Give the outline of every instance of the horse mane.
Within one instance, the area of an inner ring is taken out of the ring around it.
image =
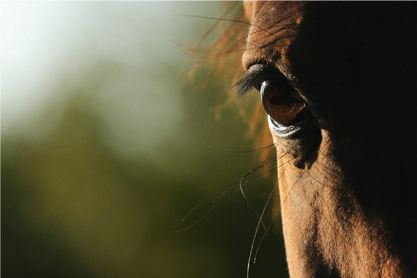
[[[194,17],[216,21],[199,38],[193,46],[189,47],[182,45],[183,48],[194,61],[193,65],[187,76],[187,80],[194,80],[197,73],[204,70],[209,70],[208,75],[215,76],[225,90],[228,94],[227,100],[215,107],[215,116],[216,120],[220,119],[223,110],[237,107],[238,111],[244,122],[249,127],[245,138],[253,140],[255,149],[262,148],[272,145],[272,139],[266,119],[266,115],[261,102],[245,101],[238,99],[236,92],[235,85],[238,81],[243,73],[241,62],[241,56],[246,47],[247,30],[251,26],[245,15],[242,2],[225,2],[225,11],[219,18],[198,16],[191,16]],[[270,152],[266,151],[259,154],[259,158],[262,162],[270,156]],[[202,86],[206,85],[203,80]]]

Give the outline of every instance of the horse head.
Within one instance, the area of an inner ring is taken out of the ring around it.
[[[280,202],[288,266],[291,277],[417,277],[417,186],[415,176],[417,168],[417,92],[416,72],[417,36],[416,3],[362,3],[272,2],[247,2],[243,5],[250,24],[242,59],[245,75],[239,82],[240,94],[246,94],[250,88],[256,88],[261,93],[261,101],[268,116],[268,122],[277,153]]]

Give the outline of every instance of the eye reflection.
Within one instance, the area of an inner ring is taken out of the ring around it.
[[[260,89],[260,93],[263,105],[266,112],[273,120],[282,125],[289,125],[296,120],[297,117],[302,111],[306,106],[301,97],[291,88],[287,86],[282,86],[280,87],[271,80],[267,80],[262,83]]]

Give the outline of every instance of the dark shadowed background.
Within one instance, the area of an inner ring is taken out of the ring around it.
[[[227,100],[228,94],[221,77],[210,74],[210,68],[203,66],[192,81],[185,76],[194,63],[179,44],[193,45],[204,31],[213,24],[213,20],[180,16],[184,14],[214,17],[221,17],[225,3],[213,2],[17,2],[2,3],[1,110],[2,138],[1,247],[2,277],[245,277],[247,260],[258,219],[235,185],[205,218],[211,200],[259,164],[256,152],[231,152],[227,150],[245,151],[255,148],[236,107],[232,106],[222,111],[220,121],[215,118],[216,108]],[[287,277],[280,227],[279,222],[265,239],[260,249],[256,264],[251,267],[251,277]],[[275,181],[272,176],[259,177],[259,172],[243,184],[249,200],[257,210],[261,210]],[[185,223],[181,219],[197,204],[206,201]],[[176,232],[199,220],[198,224],[185,231]]]

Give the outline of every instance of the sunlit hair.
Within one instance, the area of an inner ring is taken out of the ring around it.
[[[229,96],[225,102],[217,104],[215,116],[218,121],[223,110],[232,106],[236,106],[243,120],[248,126],[247,138],[250,138],[254,142],[255,148],[262,148],[272,144],[272,140],[266,120],[266,115],[260,101],[255,102],[237,98],[236,89],[234,86],[239,80],[243,74],[241,63],[241,56],[246,47],[246,41],[248,29],[250,25],[244,13],[242,2],[224,2],[225,12],[218,18],[213,17],[193,16],[202,20],[213,20],[214,24],[204,32],[192,47],[183,46],[190,56],[194,61],[192,69],[188,72],[188,79],[193,81],[196,73],[204,67],[208,67],[210,71],[211,80],[215,78],[225,89]],[[270,155],[269,151],[264,151],[260,156],[261,161],[265,159]]]

